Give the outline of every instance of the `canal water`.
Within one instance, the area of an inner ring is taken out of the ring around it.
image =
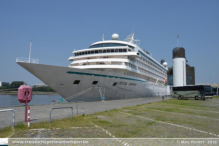
[[[33,95],[32,98],[31,102],[28,103],[28,105],[39,105],[50,104],[53,102],[51,101],[62,102],[63,99],[63,103],[67,103],[68,102],[59,95]],[[4,107],[19,106],[23,106],[24,104],[25,103],[20,103],[18,100],[18,99],[17,95],[0,95],[0,107]]]

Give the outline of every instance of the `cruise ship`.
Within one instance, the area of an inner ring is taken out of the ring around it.
[[[129,35],[125,41],[119,40],[119,34],[112,34],[112,40],[104,40],[104,36],[101,41],[93,43],[89,48],[73,51],[73,56],[69,57],[70,65],[66,67],[39,64],[38,60],[17,58],[16,62],[32,74],[38,78],[58,93],[65,99],[70,102],[83,101],[94,101],[107,100],[154,97],[157,96],[162,96],[167,94],[167,88],[166,84],[167,78],[167,64],[164,60],[160,62],[154,59],[147,50],[143,49],[138,45],[137,40],[134,39],[134,34]]]

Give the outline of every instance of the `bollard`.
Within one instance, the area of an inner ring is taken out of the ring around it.
[[[30,106],[28,106],[28,127],[30,127]]]
[[[162,100],[164,100],[164,96],[162,96]]]

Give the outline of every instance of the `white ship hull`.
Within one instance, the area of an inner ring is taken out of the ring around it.
[[[100,101],[104,96],[106,101],[107,100],[122,99],[135,98],[150,97],[166,95],[167,91],[166,86],[153,83],[149,83],[142,79],[135,77],[131,77],[133,76],[128,77],[123,74],[112,72],[101,71],[97,70],[75,69],[75,68],[55,66],[39,64],[20,62],[16,62],[21,66],[41,80],[50,87],[58,93],[69,102],[78,101]],[[73,84],[74,80],[78,80],[81,82],[78,84]],[[99,82],[95,85],[91,84],[95,81]],[[116,86],[112,85],[117,82]]]

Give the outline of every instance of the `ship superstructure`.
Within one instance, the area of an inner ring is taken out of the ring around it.
[[[121,73],[127,76],[132,76],[144,79],[149,82],[153,82],[159,84],[165,84],[165,80],[167,79],[167,67],[166,61],[163,65],[157,61],[150,55],[148,51],[142,49],[136,44],[133,43],[138,40],[134,40],[134,34],[132,34],[124,41],[119,41],[118,34],[113,34],[112,40],[105,40],[98,42],[92,44],[88,49],[84,49],[76,51],[73,51],[74,55],[68,59],[73,62],[68,67],[81,69],[85,69],[102,70],[107,71],[111,70],[115,72]]]

